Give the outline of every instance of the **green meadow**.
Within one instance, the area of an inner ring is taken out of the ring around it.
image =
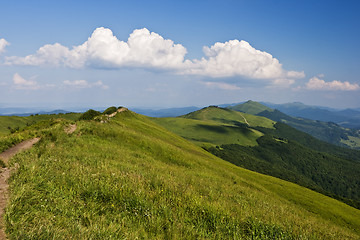
[[[256,116],[227,109],[212,106],[176,118],[152,118],[153,121],[173,132],[202,147],[208,147],[226,144],[238,144],[244,146],[257,146],[257,139],[263,135],[263,133],[249,126],[258,127],[263,127],[273,129],[275,122],[263,117]]]
[[[79,113],[68,113],[66,114],[51,114],[37,115],[33,115],[25,117],[13,116],[0,116],[0,136],[4,136],[12,132],[18,131],[19,130],[27,126],[29,126],[38,122],[48,120],[55,118],[61,118],[69,120],[73,120],[78,119],[81,114]]]
[[[216,157],[190,142],[158,125],[148,118],[129,111],[124,111],[107,121],[74,121],[61,119],[35,124],[26,130],[42,138],[31,150],[18,154],[12,159],[9,165],[15,169],[10,179],[10,200],[5,214],[6,230],[9,239],[222,239],[360,239],[360,211],[343,203],[295,184],[240,168]],[[75,122],[77,126],[75,132],[68,134],[64,129]]]
[[[215,146],[223,144],[231,144],[235,143],[246,146],[253,146],[257,145],[256,139],[263,135],[260,131],[253,129],[248,128],[247,126],[243,124],[236,126],[232,124],[212,121],[198,120],[194,119],[182,118],[153,118],[152,120],[162,126],[171,131],[187,139],[200,146],[206,147]]]
[[[252,127],[258,127],[273,128],[273,126],[276,122],[269,119],[265,117],[257,116],[251,114],[234,111],[229,109],[212,106],[205,108],[180,117],[201,120],[209,121],[213,121],[219,123],[231,124],[234,125],[245,124]]]

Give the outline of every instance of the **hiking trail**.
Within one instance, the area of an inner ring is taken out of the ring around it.
[[[4,229],[4,222],[3,218],[4,210],[7,204],[8,198],[8,189],[9,185],[8,185],[7,181],[10,176],[11,170],[8,166],[4,168],[0,169],[0,217],[1,215],[0,224],[0,240],[8,239],[6,237],[6,235]],[[1,153],[0,154],[0,159],[7,165],[10,158],[12,157],[19,152],[25,150],[29,149],[36,143],[41,139],[39,138],[34,138],[22,142],[12,147]]]

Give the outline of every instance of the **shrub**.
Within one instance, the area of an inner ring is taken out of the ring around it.
[[[108,108],[102,113],[104,114],[108,114],[108,115],[113,113],[117,111],[117,108],[114,106]]]
[[[89,110],[82,114],[79,118],[79,120],[93,120],[94,118],[95,117],[100,115],[101,113],[92,109]]]

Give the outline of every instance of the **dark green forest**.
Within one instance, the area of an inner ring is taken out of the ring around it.
[[[293,182],[338,199],[346,203],[355,207],[360,208],[360,163],[352,160],[347,160],[328,153],[317,151],[302,145],[295,141],[281,137],[267,134],[257,140],[259,146],[250,147],[242,146],[235,144],[222,145],[219,147],[213,147],[206,149],[211,153],[238,166]],[[319,144],[318,148],[325,147]],[[284,124],[279,124],[281,129]],[[277,135],[282,135],[278,131]],[[338,151],[339,156],[341,151]]]

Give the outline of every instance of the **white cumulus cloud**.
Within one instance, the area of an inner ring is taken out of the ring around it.
[[[11,45],[3,38],[1,39],[0,40],[0,54],[4,52],[5,52],[5,50],[6,46]]]
[[[360,87],[358,84],[354,83],[355,84],[350,83],[347,81],[343,82],[334,80],[335,81],[327,82],[315,76],[310,79],[309,80],[306,84],[306,88],[310,90],[333,90],[350,91],[359,90],[360,88]]]
[[[33,90],[36,90],[40,88],[40,87],[36,81],[28,80],[24,79],[20,74],[16,73],[13,76],[13,82],[15,89]]]
[[[200,60],[186,61],[187,68],[183,71],[189,74],[202,75],[214,77],[222,77],[241,76],[253,79],[271,79],[288,77],[293,78],[300,78],[304,76],[304,72],[287,71],[283,69],[281,63],[269,53],[255,49],[246,41],[233,40],[223,43],[218,42],[210,47],[204,47],[203,50],[206,57],[204,57]]]
[[[134,30],[126,42],[118,40],[113,34],[111,30],[106,28],[101,27],[96,29],[86,42],[81,45],[73,47],[72,50],[58,43],[51,45],[46,45],[40,48],[35,54],[22,57],[6,57],[6,64],[11,65],[53,65],[57,66],[61,65],[76,68],[80,68],[85,66],[118,68],[125,67],[144,67],[166,69],[178,68],[184,60],[186,50],[181,44],[176,44],[171,40],[165,39],[160,35],[150,31],[145,28]]]
[[[165,39],[157,33],[151,32],[146,28],[134,30],[126,41],[122,41],[117,38],[110,29],[101,27],[94,30],[94,31],[87,41],[80,45],[69,48],[58,43],[45,45],[38,49],[36,53],[23,57],[13,56],[5,58],[5,64],[12,65],[31,65],[36,66],[43,65],[64,66],[74,68],[90,67],[99,68],[114,68],[135,67],[168,70],[178,74],[195,75],[206,76],[214,78],[231,77],[238,76],[253,79],[295,79],[305,77],[304,72],[290,71],[285,70],[280,62],[270,54],[264,51],[257,50],[245,41],[233,40],[223,43],[217,42],[212,46],[202,48],[205,55],[202,59],[184,59],[187,52],[185,47],[180,44],[175,44],[171,39]]]

